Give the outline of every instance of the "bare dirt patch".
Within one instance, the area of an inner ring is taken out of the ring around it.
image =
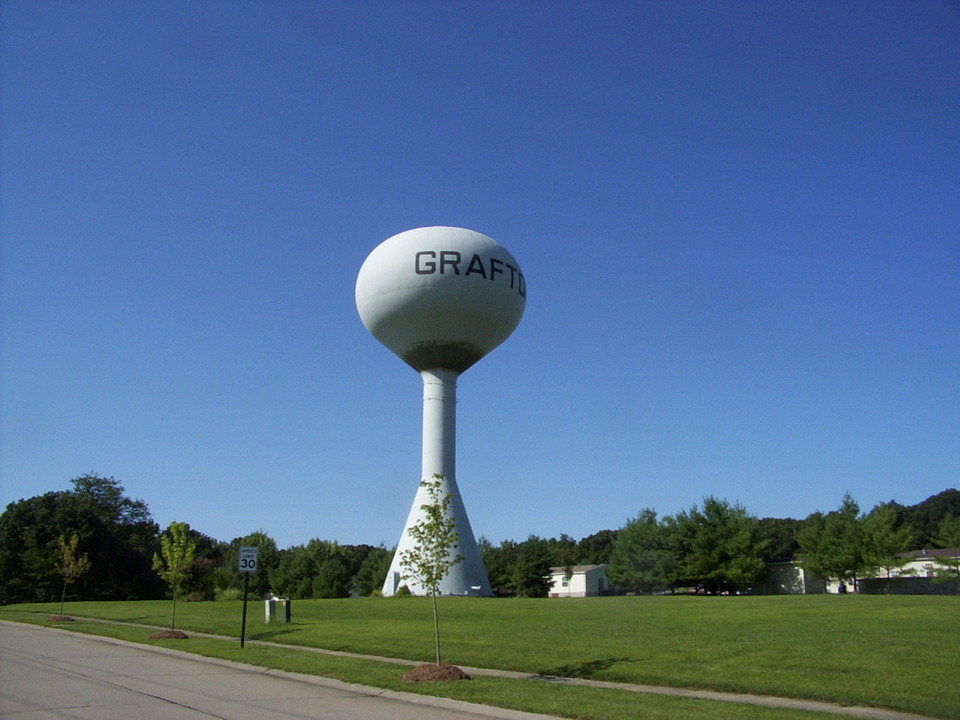
[[[163,630],[155,633],[150,636],[150,639],[187,639],[188,637],[184,632],[177,630]]]
[[[48,622],[73,622],[76,620],[72,617],[67,615],[53,615],[48,618]]]
[[[402,680],[408,682],[421,682],[469,680],[470,676],[457,667],[452,665],[445,664],[439,665],[433,663],[429,663],[418,666],[402,676]]]

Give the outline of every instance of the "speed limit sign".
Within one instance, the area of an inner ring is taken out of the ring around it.
[[[258,547],[240,547],[239,564],[239,572],[244,573],[250,573],[257,571],[258,557]]]
[[[240,641],[241,648],[243,648],[245,643],[245,637],[249,576],[250,573],[256,572],[258,563],[258,547],[241,546],[239,549],[239,564],[238,569],[240,573],[245,573],[244,579],[243,600],[243,610]]]

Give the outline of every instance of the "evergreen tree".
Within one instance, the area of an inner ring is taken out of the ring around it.
[[[703,582],[719,590],[733,586],[729,589],[745,590],[753,583],[763,578],[766,571],[764,560],[765,546],[759,536],[758,521],[740,504],[730,505],[727,501],[709,497],[704,500],[702,511],[696,505],[688,512],[681,512],[673,520],[668,543],[678,555],[680,574],[688,580]]]
[[[839,509],[825,515],[819,512],[812,514],[805,522],[798,536],[800,563],[804,569],[825,579],[834,579],[842,583],[849,583],[856,587],[856,578],[865,568],[863,532],[859,515],[859,507],[848,491],[844,497]]]
[[[862,519],[863,563],[866,575],[876,575],[882,569],[886,576],[888,593],[890,588],[890,577],[892,572],[909,562],[909,557],[897,555],[910,548],[914,535],[911,529],[905,526],[897,527],[898,512],[896,508],[887,504],[878,506]]]
[[[937,578],[944,581],[951,580],[957,583],[957,592],[960,593],[960,515],[954,516],[946,516],[941,522],[935,540],[942,548],[952,550],[952,555],[935,560],[939,566],[937,573]]]
[[[655,510],[647,508],[643,510],[618,531],[610,553],[608,576],[615,585],[643,593],[666,587],[671,584],[676,563],[676,557],[667,546],[666,529],[659,519]]]
[[[818,510],[806,518],[797,534],[799,564],[807,573],[825,580],[829,578],[826,557],[826,549],[822,544],[826,522],[825,515]],[[826,584],[823,591],[826,592]]]

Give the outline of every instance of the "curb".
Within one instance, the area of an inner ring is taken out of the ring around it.
[[[329,678],[280,670],[234,661],[204,656],[184,651],[73,631],[64,629],[0,619],[0,625],[23,626],[48,632],[81,637],[94,641],[169,656],[260,675],[279,677],[365,696],[386,698],[405,702],[409,704],[427,706],[467,713],[496,720],[564,720],[556,716],[520,711],[447,698],[376,688]],[[192,633],[199,637],[231,640],[235,638],[199,633]],[[301,650],[305,648],[268,643],[273,646]]]
[[[841,705],[819,701],[715,691],[622,683],[541,675],[515,671],[459,666],[466,674],[513,679],[534,680],[647,694],[656,694],[687,698],[825,713],[871,720],[934,720],[928,716],[880,708]],[[364,694],[394,698],[413,703],[466,711],[502,720],[557,720],[557,716],[544,715],[432,696],[370,687],[317,676],[295,673],[198,655],[182,651],[99,636],[83,635],[106,642],[151,650],[162,653],[186,657],[200,661],[263,674],[272,674]],[[422,664],[418,661],[369,655],[247,639],[247,644],[412,666]],[[77,617],[87,622],[157,629],[159,626]],[[56,632],[78,634],[66,629],[0,620],[0,624],[26,625]],[[200,632],[191,632],[198,637],[230,641],[237,638]]]

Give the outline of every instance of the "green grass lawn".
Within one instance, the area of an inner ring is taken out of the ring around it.
[[[539,600],[441,599],[440,612],[444,660],[455,664],[612,681],[772,695],[887,708],[945,718],[960,718],[960,598],[936,596],[844,596],[706,597],[631,597]],[[262,603],[250,603],[246,638],[424,661],[434,659],[430,603],[423,599],[366,599],[362,600],[293,601],[293,624],[264,625]],[[565,686],[537,681],[478,678],[468,683],[456,683],[419,690],[578,718],[637,718],[677,716],[676,703],[712,708],[703,717],[722,718],[736,705]],[[239,637],[241,603],[177,603],[177,628]],[[111,603],[69,603],[64,611],[72,615],[169,626],[170,602]],[[309,661],[323,666],[318,673],[386,687],[403,672],[394,665],[316,656]],[[235,643],[216,651],[257,664],[273,665],[284,653],[250,645],[242,651]],[[0,619],[40,619],[59,610],[57,604],[8,606],[0,610]],[[195,652],[217,642],[194,639],[173,646]],[[793,711],[771,710],[770,717],[787,718]],[[683,717],[697,717],[699,711],[684,707]],[[143,630],[124,629],[137,638],[145,638]],[[749,717],[761,717],[762,708],[751,708]],[[496,698],[505,693],[516,697],[508,703]]]

